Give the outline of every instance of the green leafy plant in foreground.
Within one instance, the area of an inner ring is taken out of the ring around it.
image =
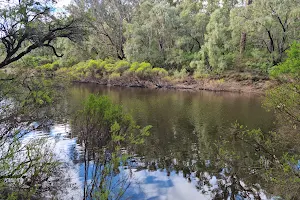
[[[72,123],[72,131],[78,134],[78,140],[84,148],[85,181],[84,190],[84,199],[118,199],[123,196],[127,188],[130,184],[130,176],[119,173],[121,167],[126,165],[127,156],[134,151],[136,145],[140,145],[144,143],[145,137],[149,136],[151,126],[140,127],[136,124],[131,115],[124,113],[124,112],[121,106],[113,104],[111,100],[105,96],[90,95],[83,104],[83,108],[79,110]],[[88,178],[91,174],[93,177],[89,184]],[[93,166],[89,165],[91,160],[93,160]]]
[[[298,42],[294,42],[291,46],[286,52],[287,52],[287,59],[283,62],[276,66],[270,71],[270,75],[277,78],[281,79],[285,79],[285,80],[290,78],[300,80],[300,43]]]
[[[21,70],[16,70],[11,74],[0,73],[0,164],[0,196],[4,199],[30,199],[35,198],[39,199],[43,198],[51,192],[52,197],[56,197],[56,194],[65,189],[64,185],[67,187],[64,171],[62,165],[53,153],[53,146],[44,138],[35,137],[31,138],[28,134],[36,130],[41,130],[41,128],[49,128],[49,121],[61,117],[63,111],[56,112],[56,106],[58,102],[62,97],[60,92],[64,91],[63,81],[57,77],[55,78],[44,73],[36,73],[30,69],[23,69]],[[54,184],[50,181],[57,179]]]

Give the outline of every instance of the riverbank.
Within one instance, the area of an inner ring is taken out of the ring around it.
[[[248,73],[227,73],[222,75],[202,78],[195,78],[192,76],[188,76],[182,79],[162,78],[156,78],[142,79],[137,76],[123,76],[116,78],[112,79],[102,78],[89,77],[83,78],[79,80],[75,80],[74,82],[87,83],[94,83],[102,85],[122,87],[134,87],[156,89],[164,89],[183,90],[196,91],[203,90],[219,92],[223,91],[224,92],[251,93],[263,94],[266,90],[275,86],[278,85],[278,81],[270,80],[267,76],[255,75]]]
[[[172,89],[179,90],[188,90],[197,91],[201,90],[234,92],[245,93],[264,93],[264,91],[278,84],[276,81],[270,79],[266,73],[250,70],[252,71],[245,71],[227,70],[219,74],[208,73],[196,71],[188,71],[185,67],[180,70],[171,70],[167,71],[165,68],[154,67],[149,63],[145,62],[139,63],[138,62],[130,63],[124,60],[116,61],[107,59],[105,60],[90,60],[78,63],[70,67],[61,67],[55,63],[43,65],[36,68],[38,72],[53,74],[62,75],[66,78],[71,79],[71,81],[85,83],[93,83],[111,86],[131,87],[152,88]]]

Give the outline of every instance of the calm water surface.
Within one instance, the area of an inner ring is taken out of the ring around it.
[[[217,190],[219,177],[210,172],[219,172],[223,169],[213,169],[213,161],[216,157],[215,146],[217,141],[225,135],[236,121],[251,128],[260,128],[265,131],[272,130],[274,118],[271,113],[266,112],[261,106],[261,97],[255,95],[201,91],[197,92],[162,90],[154,90],[135,88],[125,88],[107,87],[91,84],[78,84],[70,88],[70,93],[65,103],[70,111],[74,112],[80,108],[83,100],[91,93],[109,96],[114,102],[122,105],[126,112],[130,112],[139,125],[152,125],[151,134],[141,149],[136,152],[138,156],[130,160],[131,165],[138,169],[133,174],[134,180],[127,192],[127,197],[134,199],[212,199],[211,194]],[[72,167],[71,173],[73,177],[73,182],[80,185],[83,181],[84,167],[76,158],[80,152],[80,146],[76,141],[76,136],[70,132],[69,125],[58,123],[49,131],[57,139],[57,146],[55,150],[59,156],[66,160]],[[80,189],[70,193],[66,198],[80,199]],[[243,151],[248,151],[246,146],[241,143],[238,147]],[[202,179],[196,172],[203,169]]]

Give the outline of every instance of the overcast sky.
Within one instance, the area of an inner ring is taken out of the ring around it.
[[[72,0],[57,0],[57,7],[62,8],[63,6],[67,6],[70,2]]]

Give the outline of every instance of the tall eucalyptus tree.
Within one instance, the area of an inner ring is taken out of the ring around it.
[[[90,46],[90,50],[94,51],[97,54],[102,58],[107,57],[112,57],[120,59],[125,59],[124,48],[124,44],[126,40],[124,36],[125,28],[124,24],[131,22],[132,17],[134,9],[138,4],[139,0],[75,0],[73,4],[69,6],[68,11],[73,15],[78,16],[85,16],[86,20],[86,24],[90,32],[90,36],[89,41],[86,45]]]

